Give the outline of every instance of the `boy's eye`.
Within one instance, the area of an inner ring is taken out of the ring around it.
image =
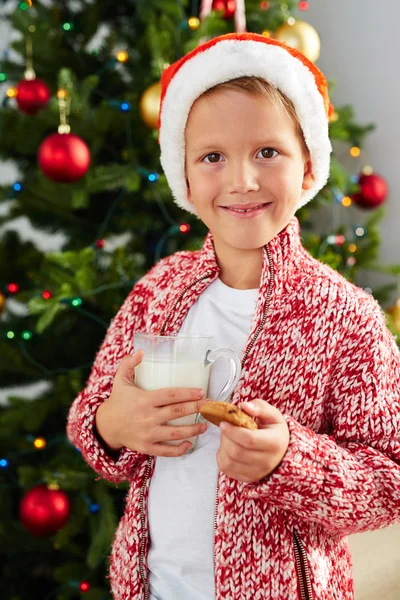
[[[272,158],[276,155],[278,154],[277,151],[272,148],[264,148],[259,152],[263,153],[263,158]]]
[[[219,157],[222,155],[218,153],[211,153],[207,155],[206,155],[203,160],[207,159],[209,157],[214,157],[209,161],[205,161],[208,162],[213,163],[217,163],[219,162],[218,158],[215,160],[214,161],[215,157]]]

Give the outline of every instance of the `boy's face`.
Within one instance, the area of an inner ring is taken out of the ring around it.
[[[251,250],[262,247],[277,235],[290,221],[297,209],[301,191],[312,187],[314,179],[308,153],[294,123],[281,106],[262,96],[252,96],[238,90],[216,90],[211,96],[198,98],[192,106],[185,131],[186,145],[186,175],[188,182],[188,199],[194,204],[199,216],[212,233],[219,248],[229,252],[229,248]],[[270,203],[249,218],[241,218],[225,208],[234,205],[242,206],[250,203],[255,204]]]

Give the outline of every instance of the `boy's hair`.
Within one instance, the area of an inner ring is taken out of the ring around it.
[[[216,85],[204,92],[200,97],[209,97],[214,91],[225,90],[237,90],[244,91],[253,96],[260,95],[267,98],[273,103],[282,107],[295,126],[296,132],[302,141],[304,153],[308,155],[308,150],[305,142],[302,128],[293,103],[285,94],[265,80],[260,77],[254,76],[242,76]]]

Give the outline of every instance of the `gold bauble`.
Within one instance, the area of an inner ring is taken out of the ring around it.
[[[296,49],[306,56],[313,63],[319,58],[320,52],[320,39],[318,34],[314,28],[308,23],[297,19],[293,25],[286,23],[281,26],[275,31],[274,36],[275,39],[284,43],[291,47]]]
[[[391,307],[388,311],[392,318],[394,324],[396,328],[400,331],[400,297],[396,302],[393,307]]]
[[[0,315],[3,311],[5,306],[6,301],[6,297],[0,292]]]
[[[142,119],[147,126],[152,129],[158,129],[158,121],[161,99],[161,82],[156,82],[149,87],[141,96],[139,108]]]

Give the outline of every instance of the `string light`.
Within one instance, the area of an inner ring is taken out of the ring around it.
[[[80,583],[79,588],[81,592],[85,592],[89,591],[90,587],[90,586],[89,582],[85,581],[84,581]]]
[[[263,36],[269,38],[271,36],[271,32],[268,30],[263,30],[262,33]]]
[[[46,291],[43,291],[42,296],[45,300],[47,300],[51,298],[52,297],[52,293],[48,290],[44,290]]]
[[[9,461],[7,459],[3,458],[1,459],[0,460],[0,467],[3,468],[7,468],[9,465]]]
[[[104,247],[106,243],[104,239],[97,239],[95,243],[96,247],[101,249],[104,248]]]
[[[14,339],[15,337],[15,332],[14,332],[10,330],[6,333],[6,337],[9,339]]]
[[[299,2],[298,7],[300,10],[304,11],[308,10],[309,6],[308,2],[304,0],[303,0]]]
[[[80,298],[75,298],[71,301],[71,305],[75,307],[81,306],[82,304],[82,299]]]
[[[31,339],[33,336],[32,332],[26,330],[21,333],[21,338],[27,341]]]
[[[196,30],[199,28],[200,24],[200,20],[196,17],[190,17],[188,21],[188,25],[191,30]]]
[[[8,291],[13,294],[17,293],[19,291],[20,287],[17,283],[11,283],[7,285],[7,287]]]
[[[95,503],[94,503],[92,504],[91,504],[89,509],[92,514],[94,514],[98,513],[100,509],[100,505]]]
[[[159,174],[155,173],[151,173],[148,175],[148,179],[150,182],[154,182],[158,180],[159,178]]]
[[[292,26],[296,23],[296,19],[293,17],[289,17],[287,21],[288,25]]]
[[[5,73],[4,72],[0,72],[0,82],[2,82],[6,81],[7,77]]]
[[[67,22],[62,25],[64,26],[62,26],[65,31],[71,31],[73,28],[74,27],[72,23],[68,22]]]
[[[127,102],[122,102],[124,103],[121,103],[120,107],[123,112],[129,111],[131,107],[131,104]]]
[[[352,202],[351,198],[348,196],[344,196],[341,202],[343,206],[347,208],[347,207],[351,206]]]
[[[128,52],[125,50],[121,50],[116,53],[116,57],[119,62],[123,63],[127,61],[129,57]]]
[[[15,98],[17,95],[17,89],[13,87],[10,87],[6,92],[6,94],[8,98]]]
[[[60,487],[58,483],[56,482],[50,482],[52,483],[48,483],[47,486],[49,490],[56,490],[56,491],[60,489]]]
[[[270,5],[271,4],[267,1],[265,1],[263,0],[260,4],[260,8],[265,11],[269,9]]]
[[[349,257],[347,260],[347,264],[350,266],[354,266],[356,264],[356,260],[355,257]]]
[[[43,449],[45,448],[47,444],[45,439],[40,437],[34,440],[33,444],[36,449]]]
[[[349,244],[348,249],[349,252],[353,253],[357,251],[357,247],[354,243],[350,243],[352,244]]]
[[[369,165],[365,165],[362,170],[362,174],[367,175],[371,175],[374,171],[373,167]]]
[[[355,230],[355,235],[359,237],[361,237],[365,235],[365,229],[362,227],[357,227]]]
[[[358,157],[360,155],[361,151],[359,147],[355,146],[353,146],[349,151],[351,156],[354,157]]]
[[[22,190],[22,185],[18,182],[13,185],[13,189],[18,192]]]
[[[179,226],[179,230],[182,232],[180,233],[188,233],[190,230],[190,225],[188,224],[182,224]]]

